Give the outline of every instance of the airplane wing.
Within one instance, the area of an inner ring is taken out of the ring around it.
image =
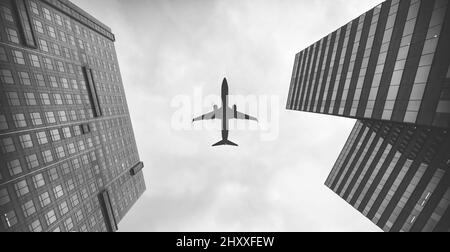
[[[235,109],[233,109],[229,108],[227,111],[227,118],[232,118],[242,120],[247,120],[258,121],[258,119],[254,117],[240,112]]]
[[[195,118],[194,117],[193,122],[197,121],[206,120],[222,119],[223,117],[222,112],[219,110],[215,111],[213,111],[209,113],[203,115]]]

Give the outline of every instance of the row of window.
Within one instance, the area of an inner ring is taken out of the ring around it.
[[[78,75],[79,79],[84,77],[81,65],[77,65],[54,58],[44,56],[32,53],[25,53],[24,51],[13,49],[10,50],[0,46],[0,60],[6,62],[10,62],[9,58],[16,64],[24,66],[31,66],[35,68],[43,68],[49,71],[57,72],[60,74],[66,74]],[[112,84],[120,84],[120,79],[117,71],[115,66],[110,65],[106,64],[105,66],[107,70],[110,70],[110,73],[98,70],[93,71],[95,79],[101,82],[109,82]],[[96,61],[94,60],[92,65],[97,65]]]
[[[86,84],[84,80],[69,79],[65,77],[58,77],[51,75],[44,75],[39,73],[35,73],[30,76],[29,72],[25,71],[19,71],[14,74],[8,69],[0,69],[0,79],[1,83],[8,85],[13,85],[16,83],[20,83],[21,85],[28,86],[35,85],[39,87],[47,87],[58,89],[87,90]],[[106,104],[120,104],[125,103],[121,95],[108,95],[103,99]],[[116,86],[106,85],[99,84],[99,90],[104,90],[112,93],[116,92],[120,92],[120,88]],[[79,97],[79,95],[74,95],[74,97]]]
[[[66,94],[54,93],[50,95],[47,93],[41,93],[27,92],[23,93],[13,92],[6,91],[5,93],[7,102],[9,106],[38,106],[42,107],[43,106],[47,107],[53,105],[65,105],[65,107],[72,105],[76,105],[89,104],[89,95],[84,95],[82,96],[78,94]]]
[[[93,43],[97,44],[112,51],[114,50],[112,42],[108,41],[104,38],[98,35],[81,25],[62,14],[55,12],[54,9],[47,8],[36,2],[30,0],[30,6],[32,10],[32,14],[36,17],[43,18],[43,22],[44,21],[49,24],[55,24],[63,29],[67,31],[73,32],[78,36],[82,36],[86,39],[89,39]]]
[[[24,160],[27,168],[30,170],[36,169],[44,165],[48,165],[64,159],[69,156],[72,156],[80,152],[86,151],[89,148],[94,148],[93,139],[89,138],[85,141],[81,140],[67,143],[63,145],[53,147],[31,155],[26,155]],[[36,134],[37,139],[28,134],[20,137],[21,145],[25,147],[25,149],[32,148],[34,144],[40,141],[44,142],[49,140],[46,133],[40,132]],[[24,170],[23,160],[19,159],[15,159],[11,161],[6,161],[6,166],[11,176],[21,175]],[[11,138],[3,138],[0,142],[1,143],[2,151],[11,152],[16,150],[16,146]],[[59,133],[50,131],[50,134],[54,134],[55,139],[59,138]]]
[[[0,139],[0,149],[4,154],[9,153],[15,152],[19,146],[24,150],[32,148],[38,145],[45,145],[50,143],[48,139],[51,139],[52,143],[57,143],[63,139],[69,139],[73,137],[80,136],[82,133],[81,127],[77,125],[78,126],[64,127],[60,129],[58,128],[47,130],[39,131],[35,133],[24,134],[19,136],[5,137]],[[58,153],[64,150],[58,150],[57,153]],[[58,156],[64,155],[61,152]]]
[[[87,199],[88,195],[85,190],[81,190],[82,198],[76,193],[59,203],[55,204],[54,208],[48,208],[43,215],[42,219],[39,218],[33,221],[30,221],[27,227],[30,232],[41,232],[44,228],[48,228],[58,222],[62,222],[64,226],[65,231],[73,231],[76,223],[81,231],[86,231],[95,229],[97,224],[103,222],[103,216],[97,199],[90,200],[80,206],[81,201]],[[14,228],[19,223],[18,216],[15,210],[11,210],[3,215],[4,225],[5,229],[9,229]],[[38,210],[33,200],[30,200],[21,206],[22,213],[25,218],[34,218]],[[51,204],[49,194],[46,192],[39,196],[39,203],[42,208],[49,206]],[[52,231],[56,232],[61,231],[59,226]],[[106,231],[105,226],[101,225],[102,231]],[[76,210],[72,213],[69,213],[74,209]],[[82,223],[86,222],[88,226]]]
[[[0,130],[6,130],[15,128],[20,129],[30,127],[35,127],[45,125],[52,125],[68,123],[70,121],[75,122],[80,120],[82,121],[93,118],[93,113],[91,109],[83,109],[79,110],[72,110],[68,112],[63,110],[55,112],[51,111],[40,113],[42,112],[33,112],[26,114],[21,113],[17,114],[12,114],[10,119],[4,115],[0,115]]]

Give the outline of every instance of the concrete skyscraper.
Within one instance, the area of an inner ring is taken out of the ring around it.
[[[385,231],[448,231],[450,227],[450,212],[448,207],[450,200],[450,137],[448,133],[450,126],[450,13],[448,0],[387,0],[296,55],[287,105],[287,109],[355,118],[358,122],[325,184]]]
[[[114,46],[115,37],[109,28],[67,0],[0,0],[0,158],[0,231],[116,231],[119,222],[146,189],[142,172],[143,165],[138,154]]]

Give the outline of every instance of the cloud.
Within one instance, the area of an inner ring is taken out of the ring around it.
[[[148,189],[120,224],[120,231],[377,231],[376,227],[323,185],[354,124],[354,120],[307,113],[286,111],[284,107],[289,88],[294,54],[381,2],[376,0],[324,0],[302,1],[292,0],[280,1],[194,0],[190,1],[164,0],[100,0],[96,1],[74,0],[74,2],[110,26],[117,37],[116,47],[139,151],[146,166],[144,172]],[[274,142],[260,142],[256,132],[232,131],[229,139],[235,139],[240,145],[238,149],[210,148],[211,144],[220,138],[220,132],[208,131],[174,131],[171,127],[171,117],[175,110],[170,105],[171,98],[181,94],[192,94],[194,86],[202,87],[205,94],[219,94],[221,78],[228,76],[231,93],[246,95],[251,94],[276,95],[280,97],[280,137]]]

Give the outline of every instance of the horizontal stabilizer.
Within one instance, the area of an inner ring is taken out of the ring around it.
[[[228,145],[231,146],[238,146],[238,145],[228,140],[223,140],[213,145],[213,147],[218,146]]]

